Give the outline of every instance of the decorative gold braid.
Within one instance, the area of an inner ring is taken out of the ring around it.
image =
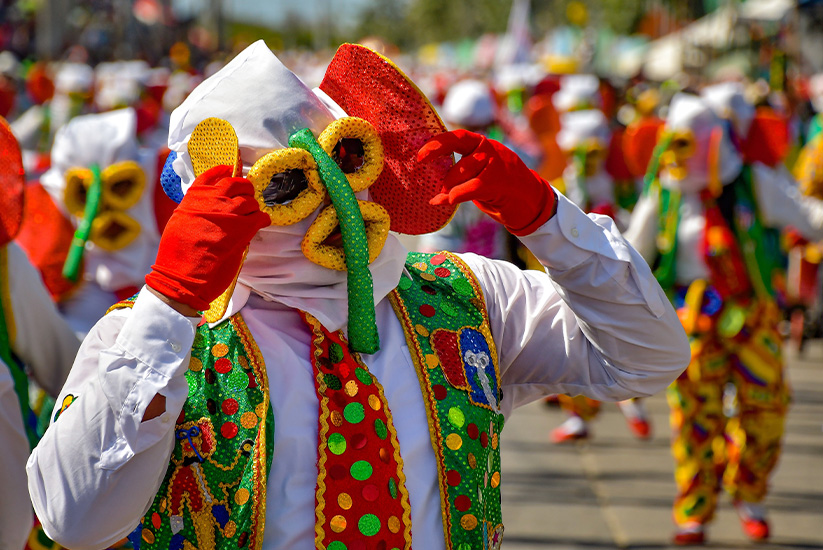
[[[264,401],[268,405],[258,424],[258,434],[256,440],[256,453],[257,459],[253,468],[253,481],[254,489],[251,496],[255,503],[252,510],[257,510],[257,514],[252,519],[251,535],[252,539],[249,546],[252,550],[261,550],[263,542],[262,534],[264,533],[266,513],[266,488],[267,450],[267,436],[266,431],[267,417],[270,407],[270,400],[269,385],[266,367],[262,355],[240,313],[236,313],[229,319],[240,338],[251,362],[253,371],[259,387],[263,393]]]
[[[315,547],[319,550],[326,550],[322,542],[325,537],[323,526],[325,522],[325,500],[324,496],[326,488],[325,482],[326,472],[325,465],[326,461],[327,441],[326,435],[329,429],[328,422],[330,414],[327,403],[329,398],[325,396],[326,385],[321,371],[316,364],[317,359],[322,355],[321,344],[324,338],[319,321],[308,313],[301,312],[304,319],[311,326],[313,335],[312,342],[312,367],[317,369],[318,392],[320,396],[319,436],[318,459],[318,473],[316,495]]]
[[[409,315],[395,288],[389,295],[390,302],[397,316],[401,321],[409,350],[415,350],[410,355],[415,366],[424,400],[430,435],[433,449],[440,464],[446,463],[443,449],[443,440],[440,431],[434,428],[439,425],[438,414],[431,395],[427,390],[431,385],[428,379],[428,369],[424,367],[425,363],[422,350],[419,345]],[[441,468],[437,468],[438,474],[439,491],[441,503],[441,513],[443,520],[447,550],[451,550],[451,543],[449,534],[451,533],[451,518],[448,501],[448,485]]]
[[[404,511],[403,512],[404,538],[406,542],[405,546],[405,550],[411,550],[411,524],[409,495],[406,485],[406,476],[404,470],[404,463],[400,454],[399,443],[396,431],[393,422],[393,418],[381,384],[364,363],[359,353],[352,351],[351,354],[357,363],[368,372],[378,391],[379,396],[386,415],[387,420],[386,424],[390,433],[391,441],[394,451],[393,455],[397,465],[397,472],[399,480],[398,487],[401,494],[401,505]],[[346,342],[345,338],[341,333],[341,341]]]

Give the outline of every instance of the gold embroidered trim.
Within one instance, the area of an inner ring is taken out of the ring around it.
[[[252,368],[259,387],[264,394],[265,412],[258,424],[258,434],[256,443],[257,459],[254,465],[253,480],[255,489],[251,496],[255,503],[253,508],[258,513],[252,518],[251,539],[248,547],[254,550],[261,550],[263,542],[263,534],[265,530],[266,502],[267,436],[266,432],[267,418],[271,406],[270,401],[269,386],[266,367],[262,355],[240,313],[231,316],[230,320],[241,340],[248,356],[252,363]]]
[[[445,458],[443,449],[444,443],[440,432],[434,428],[439,425],[439,417],[433,400],[433,396],[429,390],[431,386],[428,375],[428,369],[424,368],[425,363],[422,350],[416,338],[413,323],[396,289],[389,294],[390,302],[403,327],[404,332],[408,347],[416,352],[410,354],[418,376],[424,401],[432,446],[439,464],[445,464]],[[438,466],[437,471],[444,531],[447,550],[452,548],[450,537],[452,521],[449,508],[448,493],[448,485],[442,468]]]
[[[323,543],[325,532],[323,528],[325,521],[325,500],[324,496],[326,489],[325,479],[327,474],[325,466],[327,458],[327,435],[329,428],[328,422],[330,414],[328,407],[328,399],[325,395],[326,385],[319,367],[317,373],[318,393],[323,397],[320,397],[319,436],[318,459],[318,473],[316,495],[315,547],[319,550],[325,550]],[[312,329],[312,348],[311,357],[313,369],[322,352],[320,345],[324,338],[319,322],[309,314],[303,313],[304,317]]]

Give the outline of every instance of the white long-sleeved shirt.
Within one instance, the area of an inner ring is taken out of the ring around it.
[[[503,390],[502,411],[507,416],[513,408],[550,393],[584,394],[604,401],[656,393],[674,379],[687,365],[690,351],[679,321],[645,262],[622,238],[608,217],[587,216],[561,195],[555,217],[521,241],[545,264],[548,273],[521,271],[509,264],[469,254],[462,256],[477,277],[489,311],[491,330],[498,351]],[[198,319],[184,318],[144,289],[131,309],[117,310],[100,321],[83,344],[63,393],[78,397],[49,430],[28,461],[29,491],[47,535],[76,550],[103,548],[132,530],[148,507],[161,482],[174,444],[173,427],[189,389],[184,377]],[[240,311],[262,354],[267,370],[275,423],[273,462],[267,485],[265,550],[314,548],[314,534],[318,405],[310,361],[310,332],[295,310],[252,296]],[[435,462],[422,395],[401,325],[386,298],[375,304],[382,349],[363,359],[382,385],[395,424],[410,495],[414,547],[438,550],[445,547]],[[145,408],[158,391],[166,397],[166,413],[141,424]]]
[[[11,302],[12,319],[6,319],[8,325],[14,325],[10,343],[12,350],[27,365],[38,384],[53,396],[57,395],[65,381],[80,343],[58,313],[37,271],[30,263],[24,252],[14,243],[9,243],[7,249],[9,295]],[[0,360],[0,466],[0,548],[21,549],[32,527],[32,516],[26,484],[25,466],[29,453],[29,443],[26,435],[19,403],[9,366]]]
[[[755,198],[764,224],[769,227],[793,226],[804,236],[812,240],[823,239],[823,201],[803,196],[789,173],[781,167],[775,170],[757,162],[752,167]],[[677,230],[676,271],[675,283],[686,285],[697,279],[708,279],[709,271],[702,254],[702,242],[705,225],[705,211],[698,193],[683,193],[680,206],[680,219]],[[641,198],[633,211],[630,226],[623,235],[649,263],[653,262],[657,254],[656,240],[659,229],[659,199],[657,194],[652,193]]]

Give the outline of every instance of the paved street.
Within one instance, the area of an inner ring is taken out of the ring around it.
[[[667,549],[672,532],[671,503],[674,493],[673,464],[669,448],[668,407],[661,393],[646,402],[654,421],[654,438],[644,443],[633,439],[615,404],[604,404],[600,417],[593,424],[593,438],[587,443],[552,445],[547,434],[564,419],[559,409],[535,403],[516,411],[507,424],[503,439],[503,508],[505,525],[504,550],[632,548],[637,549]],[[766,501],[772,524],[772,540],[767,544],[757,544],[758,548],[823,549],[823,341],[813,341],[800,358],[794,353],[789,354],[789,374],[794,390],[794,402],[789,414],[784,452],[773,479],[771,492]],[[722,495],[718,514],[708,531],[709,548],[753,548],[743,535],[735,512],[727,495]]]

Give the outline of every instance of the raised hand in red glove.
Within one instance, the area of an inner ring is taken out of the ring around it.
[[[457,152],[463,156],[446,174],[441,192],[430,200],[431,205],[454,204],[471,200],[484,212],[505,226],[513,235],[524,236],[530,234],[551,218],[554,213],[556,198],[550,184],[528,168],[515,153],[503,145],[480,134],[460,129],[438,135],[425,144],[417,153],[417,160],[423,162]]]
[[[171,300],[200,311],[208,309],[210,303],[224,292],[232,282],[240,267],[246,248],[258,230],[271,224],[269,216],[261,211],[255,198],[253,185],[245,178],[231,177],[232,168],[228,166],[216,166],[198,176],[170,218],[161,238],[156,261],[146,279],[146,284],[153,290]]]

